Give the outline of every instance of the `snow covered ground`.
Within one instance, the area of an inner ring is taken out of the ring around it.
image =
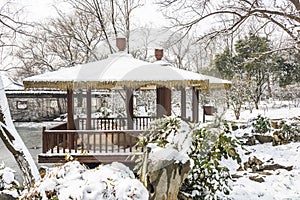
[[[285,166],[292,166],[291,172],[285,169],[269,170],[264,170],[264,173],[260,172],[254,173],[250,170],[236,172],[236,166],[231,168],[233,174],[239,175],[242,177],[234,179],[234,182],[231,183],[233,190],[230,195],[230,199],[240,200],[241,199],[249,199],[253,200],[257,199],[270,200],[293,199],[300,199],[300,143],[298,142],[296,143],[291,143],[284,145],[274,146],[270,143],[264,144],[259,144],[252,146],[244,147],[252,154],[246,155],[242,155],[243,159],[242,158],[243,162],[247,161],[249,157],[256,157],[267,164],[277,164]],[[258,178],[262,178],[264,181],[260,183],[250,179],[250,177]]]
[[[285,145],[274,146],[270,143],[261,144],[257,144],[253,146],[243,146],[240,152],[241,152],[242,163],[246,162],[250,158],[255,157],[264,162],[265,165],[277,164],[288,167],[288,166],[292,166],[291,172],[285,169],[269,170],[254,173],[250,169],[246,171],[235,171],[239,167],[236,165],[232,165],[232,162],[225,163],[231,168],[231,173],[236,176],[240,176],[240,178],[235,178],[231,185],[233,189],[229,197],[231,199],[238,200],[249,199],[253,200],[257,199],[270,200],[293,199],[300,199],[300,142],[293,142]],[[260,110],[253,110],[253,114],[247,110],[242,112],[240,122],[245,122],[249,119],[255,117],[259,114],[266,116],[271,119],[286,119],[297,118],[300,120],[300,107],[295,107],[287,102],[283,102],[282,104],[274,106],[274,103],[270,104],[265,103],[260,106]],[[225,118],[229,120],[234,120],[234,115],[232,111],[228,111],[225,115]],[[263,182],[259,182],[249,179],[252,178],[263,180]]]
[[[233,181],[230,183],[232,190],[228,198],[233,200],[254,199],[272,200],[287,199],[300,199],[300,142],[294,142],[284,145],[274,146],[270,143],[261,144],[257,144],[253,146],[244,146],[239,150],[243,163],[254,157],[254,156],[266,164],[276,164],[292,168],[293,169],[289,171],[285,169],[265,170],[262,172],[254,172],[250,169],[242,171],[236,171],[240,167],[231,161],[224,161],[224,164],[229,167],[234,177]],[[123,184],[125,185],[131,181],[134,181],[132,175],[124,176],[121,181],[117,176],[123,176],[123,172],[118,175],[113,170],[106,167],[102,168],[93,175],[91,171],[87,172],[86,170],[75,164],[74,166],[68,166],[79,168],[81,174],[78,179],[74,178],[77,174],[73,173],[65,174],[67,182],[59,184],[62,186],[59,188],[65,188],[69,185],[82,184],[82,181],[90,182],[89,187],[81,187],[80,191],[74,189],[74,195],[101,195],[104,193],[93,193],[96,191],[91,191],[95,182],[91,181],[94,177],[107,176],[114,178],[114,184]],[[268,103],[260,105],[260,110],[255,110],[251,113],[247,110],[243,111],[239,122],[244,123],[248,121],[248,119],[253,118],[260,114],[272,119],[283,119],[300,118],[300,108],[292,105],[287,102],[283,102],[280,104]],[[116,189],[118,190],[137,191],[133,196],[143,195],[135,199],[141,199],[145,192],[139,183],[134,183],[131,188],[124,188],[119,185]],[[228,120],[234,120],[234,113],[230,110],[225,113],[224,117]],[[253,177],[257,180],[261,180],[263,182],[252,181]],[[22,124],[26,126],[36,126],[33,124]],[[48,188],[50,183],[49,181],[44,183]],[[105,172],[105,174],[101,174],[100,171]],[[52,179],[52,181],[60,181],[56,180]],[[139,186],[135,188],[136,184]],[[86,174],[90,175],[85,177]]]

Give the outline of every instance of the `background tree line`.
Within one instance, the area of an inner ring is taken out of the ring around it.
[[[275,51],[271,41],[264,37],[250,33],[242,39],[236,41],[232,50],[227,46],[222,53],[216,54],[212,71],[216,72],[222,77],[233,81],[233,86],[228,94],[228,100],[234,109],[237,118],[239,118],[239,114],[242,106],[247,101],[251,110],[251,103],[254,103],[255,108],[258,109],[258,105],[262,97],[269,99],[273,97],[273,88],[277,86],[284,87],[287,85],[300,83],[299,73],[300,68],[299,61],[299,51],[291,49],[289,51],[281,52]]]
[[[197,2],[176,0],[159,2],[161,8],[171,25],[165,29],[158,30],[151,27],[139,27],[134,20],[134,12],[145,4],[143,0],[106,1],[102,0],[64,0],[70,7],[72,11],[66,12],[57,8],[58,15],[41,22],[29,22],[25,19],[21,20],[22,9],[15,9],[16,0],[9,0],[1,8],[2,33],[0,38],[2,51],[1,58],[2,70],[13,70],[15,75],[20,81],[26,77],[48,71],[56,70],[62,67],[68,67],[101,59],[116,51],[114,41],[116,37],[125,37],[128,41],[127,51],[137,58],[151,61],[149,50],[158,38],[162,41],[155,43],[165,49],[165,59],[176,67],[206,73],[232,80],[243,80],[247,87],[247,99],[257,105],[263,94],[272,95],[272,85],[276,84],[282,86],[299,82],[298,67],[298,33],[297,29],[299,21],[298,11],[300,6],[299,1],[290,0],[280,1],[212,1],[202,0]],[[186,13],[193,13],[187,17]]]

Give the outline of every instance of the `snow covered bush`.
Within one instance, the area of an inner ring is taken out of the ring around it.
[[[263,134],[271,131],[271,124],[270,119],[261,115],[259,115],[255,118],[250,120],[250,125],[254,126],[253,127],[252,131],[255,133],[258,133]]]
[[[97,111],[97,117],[103,118],[104,117],[108,117],[113,113],[112,110],[106,107],[100,107]]]
[[[151,133],[140,137],[136,144],[139,149],[145,147],[151,143],[151,146],[155,145],[161,148],[172,148],[177,151],[187,155],[187,153],[189,150],[189,146],[191,143],[191,129],[189,125],[178,118],[174,117],[167,117],[161,118],[156,120],[150,124],[149,132]],[[137,164],[135,168],[136,170],[140,170],[141,164],[143,157],[137,158]]]
[[[161,148],[168,149],[166,148],[173,149],[178,152],[185,148],[181,153],[186,154],[189,148],[189,142],[187,139],[191,139],[190,135],[187,130],[189,128],[187,123],[184,124],[185,129],[181,127],[183,124],[179,118],[170,117],[161,118],[156,120],[150,124],[149,130],[150,134],[142,135],[139,138],[136,145],[138,148],[138,152],[141,148],[145,148],[147,145],[151,145],[151,147],[157,146],[157,149]],[[135,169],[140,176],[142,168],[142,163],[144,159],[143,155],[138,157],[136,161]],[[179,135],[181,129],[184,134]],[[162,160],[165,155],[162,155],[161,158]],[[187,147],[184,147],[185,143]],[[176,139],[174,138],[176,135]]]
[[[189,154],[190,158],[194,161],[194,165],[190,174],[184,183],[182,187],[182,191],[189,194],[196,199],[217,199],[217,192],[220,192],[226,195],[228,195],[230,191],[228,184],[228,182],[231,177],[229,171],[227,167],[221,165],[221,160],[230,158],[236,161],[241,164],[241,160],[237,151],[238,142],[232,135],[226,123],[220,128],[211,128],[208,126],[204,126],[194,129],[191,151]]]
[[[151,125],[149,129],[150,133],[144,137],[140,138],[138,145],[139,146],[145,146],[150,143],[155,143],[160,147],[165,147],[166,145],[170,143],[175,143],[171,140],[174,135],[178,134],[179,131],[181,126],[181,122],[180,119],[172,117],[165,117],[167,118],[162,118],[157,120],[150,124]]]
[[[229,131],[228,125],[223,123],[218,124],[223,128],[214,128],[210,127],[206,124],[197,126],[187,123],[177,118],[167,117],[157,121],[153,125],[148,136],[142,138],[139,142],[140,145],[151,145],[153,150],[153,144],[165,149],[164,153],[156,154],[157,159],[168,156],[169,148],[171,148],[188,156],[192,164],[192,170],[188,177],[185,181],[181,188],[182,192],[196,199],[205,199],[214,198],[217,192],[220,191],[228,194],[230,189],[227,185],[230,176],[228,168],[222,166],[220,161],[223,159],[231,158],[239,163],[241,162],[240,158],[236,150],[238,143],[236,139],[232,137],[231,131]],[[152,152],[149,152],[150,157]]]
[[[8,194],[16,198],[18,197],[20,192],[20,188],[19,183],[15,180],[15,176],[14,175],[15,171],[10,168],[6,167],[5,166],[3,162],[1,165],[0,163],[0,194],[3,193]]]
[[[28,192],[26,190],[21,198],[28,199],[55,199],[64,200],[68,199],[85,200],[93,200],[97,199],[102,200],[141,200],[148,199],[148,193],[142,183],[135,178],[133,172],[126,166],[120,163],[113,163],[109,165],[101,165],[94,169],[88,169],[77,161],[72,161],[60,166],[47,169],[45,175],[40,182],[36,183],[34,187],[30,188]]]
[[[298,123],[294,121],[290,120],[282,120],[276,123],[276,128],[273,134],[274,139],[273,144],[274,145],[285,144],[291,141],[295,141],[299,140],[300,133],[299,122]]]

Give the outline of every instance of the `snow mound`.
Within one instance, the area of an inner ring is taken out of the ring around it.
[[[5,167],[4,163],[2,162],[0,165],[0,193],[8,194],[16,198],[18,197],[18,192],[16,187],[20,184],[15,180],[15,178],[14,173],[16,172],[12,169],[8,167]]]
[[[77,161],[73,161],[57,167],[47,169],[45,175],[41,181],[37,183],[35,187],[31,188],[29,192],[23,194],[22,198],[27,198],[38,197],[42,199],[47,199],[55,197],[61,200],[67,199],[88,200],[93,200],[97,199],[102,200],[141,200],[148,199],[148,192],[142,184],[142,183],[135,178],[133,172],[126,166],[120,163],[114,163],[107,165],[101,165],[94,169],[88,169],[82,165]]]

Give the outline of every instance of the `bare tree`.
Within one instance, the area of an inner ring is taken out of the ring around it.
[[[193,43],[192,39],[188,37],[186,38],[182,38],[182,35],[179,33],[174,33],[169,39],[169,40],[164,43],[163,47],[168,50],[169,56],[165,56],[165,58],[168,62],[172,63],[175,67],[183,69],[190,69],[191,67],[190,59],[188,57],[191,50],[192,43]]]
[[[109,1],[105,0],[65,0],[72,5],[75,10],[79,10],[88,14],[94,17],[100,28],[103,33],[106,42],[108,46],[111,54],[115,51],[111,42],[112,37],[117,37],[124,36],[130,42],[131,19],[134,10],[139,7],[143,5],[142,2],[144,0],[120,0],[122,1],[114,0]],[[129,42],[127,44],[127,51],[130,53]]]
[[[6,71],[16,67],[11,63],[12,58],[11,56],[17,47],[16,42],[17,38],[18,38],[25,35],[27,36],[31,34],[30,33],[31,24],[25,22],[19,19],[22,13],[22,8],[18,8],[15,6],[15,2],[12,0],[7,0],[9,1],[4,1],[0,3],[0,56],[0,60],[1,70],[5,70]]]
[[[117,18],[115,19],[119,21],[120,31],[121,29],[124,35],[128,42],[129,40],[130,42],[131,23],[132,24],[131,20],[133,13],[133,11],[137,8],[142,6],[143,5],[142,0],[124,0],[120,1],[116,0],[114,2],[119,9],[118,9],[121,15]],[[130,51],[130,44],[131,43],[127,42],[127,48],[128,54]],[[112,17],[112,21],[114,20]],[[112,0],[111,0],[112,2],[114,1]]]
[[[133,43],[133,45],[131,45],[130,53],[132,54],[134,58],[140,59],[145,61],[149,61],[150,59],[150,55],[149,50],[151,49],[151,45],[157,40],[157,38],[153,33],[153,29],[149,27],[141,27],[143,28],[135,29],[135,30],[132,34],[133,36],[130,41],[130,43]]]
[[[196,29],[200,30],[208,24],[217,28],[212,31],[209,31],[204,34],[199,36],[197,40],[201,40],[205,38],[211,39],[219,35],[230,34],[242,28],[249,20],[254,19],[263,27],[269,24],[274,24],[283,31],[298,45],[300,41],[298,35],[300,19],[299,13],[300,9],[300,0],[284,0],[280,1],[272,0],[234,0],[230,1],[226,0],[204,0],[196,1],[188,0],[184,1],[174,0],[170,0],[166,1],[160,1],[161,5],[165,8],[165,13],[173,23],[174,26],[179,27],[179,29],[187,31],[186,33]]]
[[[76,10],[73,14],[65,15],[59,11],[59,17],[51,19],[45,24],[36,24],[35,37],[28,37],[27,40],[23,40],[18,51],[15,54],[19,59],[21,63],[17,73],[18,77],[22,78],[41,73],[46,70],[49,71],[53,71],[63,67],[69,67],[80,63],[84,63],[101,59],[101,55],[98,51],[98,45],[104,40],[102,31],[99,26],[95,24],[95,20],[92,16],[78,10]]]
[[[111,44],[114,39],[122,35],[127,37],[128,42],[130,34],[132,11],[141,5],[142,0],[134,1],[122,1],[86,0],[64,0],[72,6],[72,11],[67,14],[57,8],[58,17],[52,18],[42,24],[35,24],[35,28],[32,37],[22,40],[19,49],[14,55],[18,57],[20,61],[19,67],[17,74],[19,79],[47,71],[53,71],[63,67],[69,67],[77,64],[89,62],[101,59],[109,53],[115,52],[114,45]],[[127,50],[129,51],[129,41]]]

